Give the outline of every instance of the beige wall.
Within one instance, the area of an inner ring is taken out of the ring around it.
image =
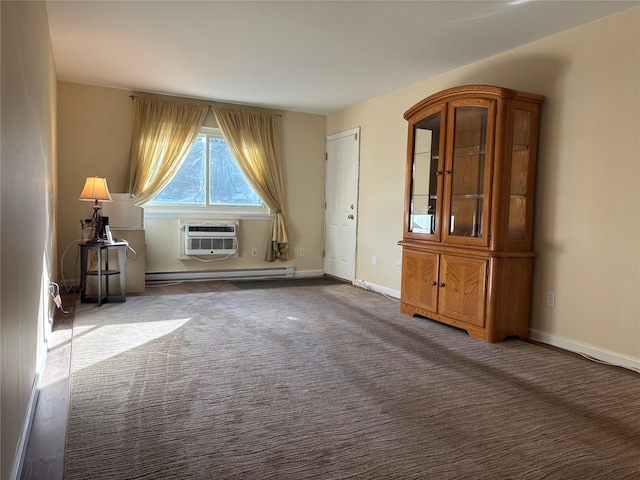
[[[55,139],[56,81],[44,2],[4,2],[0,3],[1,29],[1,85],[0,120],[2,135],[0,151],[0,261],[1,269],[0,292],[0,366],[1,370],[0,393],[0,419],[1,439],[0,478],[10,478],[25,422],[34,384],[46,352],[44,340],[55,308],[48,293],[49,281],[56,278],[56,256],[54,214],[56,198],[55,169]]]
[[[58,184],[59,192],[57,213],[58,227],[58,252],[62,262],[60,277],[62,283],[74,285],[79,276],[79,262],[77,258],[77,242],[81,237],[80,219],[92,218],[92,202],[79,201],[78,197],[88,176],[97,176],[106,177],[111,193],[124,192],[127,187],[127,161],[129,150],[133,111],[131,99],[127,96],[132,92],[115,89],[95,87],[63,82],[58,82],[57,88],[58,94]]]
[[[421,99],[443,89],[464,84],[491,84],[534,92],[547,96],[542,108],[536,207],[534,247],[538,255],[535,265],[531,329],[533,336],[563,346],[578,347],[629,360],[637,366],[640,359],[640,237],[638,222],[640,215],[639,155],[640,6],[565,32],[368,101],[329,116],[327,122],[327,134],[361,125],[360,218],[356,277],[399,292],[401,277],[395,271],[402,254],[396,243],[402,235],[404,165],[406,149],[406,124],[402,113]],[[546,291],[556,291],[556,308],[545,306]],[[377,255],[377,265],[370,265],[371,254]]]
[[[297,273],[322,272],[325,116],[279,111],[282,115],[280,124],[281,150],[287,219],[290,232],[292,259],[286,262],[264,262],[269,236],[270,221],[241,221],[239,231],[240,254],[225,260],[208,262],[179,258],[181,250],[179,233],[180,219],[145,218],[146,240],[146,272],[170,272],[248,269],[293,266]],[[60,256],[64,254],[62,274],[73,283],[79,276],[76,258],[76,241],[80,236],[80,219],[91,217],[91,204],[76,200],[88,175],[106,176],[111,193],[127,192],[128,159],[134,103],[129,99],[130,91],[62,82],[58,83],[59,161],[60,166],[59,233]],[[216,125],[211,114],[204,123],[209,126]],[[258,257],[251,257],[251,248],[258,248]],[[305,257],[299,257],[299,248],[305,248]]]

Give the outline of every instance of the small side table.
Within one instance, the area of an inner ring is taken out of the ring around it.
[[[126,302],[126,256],[127,242],[115,242],[113,243],[83,243],[79,244],[81,256],[81,303],[97,303],[101,305],[106,302]],[[114,275],[119,275],[120,295],[109,295],[109,278]],[[97,280],[97,294],[93,295],[87,295],[87,276],[95,276]],[[117,252],[118,260],[118,269],[109,269],[109,252],[114,250]],[[96,260],[95,265],[88,265],[88,258],[90,250],[95,250],[96,254]]]

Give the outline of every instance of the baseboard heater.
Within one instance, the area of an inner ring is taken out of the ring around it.
[[[150,272],[145,274],[145,283],[183,281],[229,280],[291,277],[294,275],[294,267],[282,267],[283,268],[247,269],[204,271],[163,272]]]

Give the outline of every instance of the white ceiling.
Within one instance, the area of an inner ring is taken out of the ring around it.
[[[326,114],[476,61],[636,5],[639,1],[379,1],[153,1],[52,1],[46,2],[58,79],[65,81],[160,93],[304,112]]]

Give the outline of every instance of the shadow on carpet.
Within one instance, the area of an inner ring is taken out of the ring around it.
[[[241,290],[259,289],[268,288],[298,287],[307,286],[318,286],[344,284],[349,283],[337,278],[326,276],[322,276],[320,277],[288,278],[276,279],[248,280],[242,280],[230,282],[232,285]]]

